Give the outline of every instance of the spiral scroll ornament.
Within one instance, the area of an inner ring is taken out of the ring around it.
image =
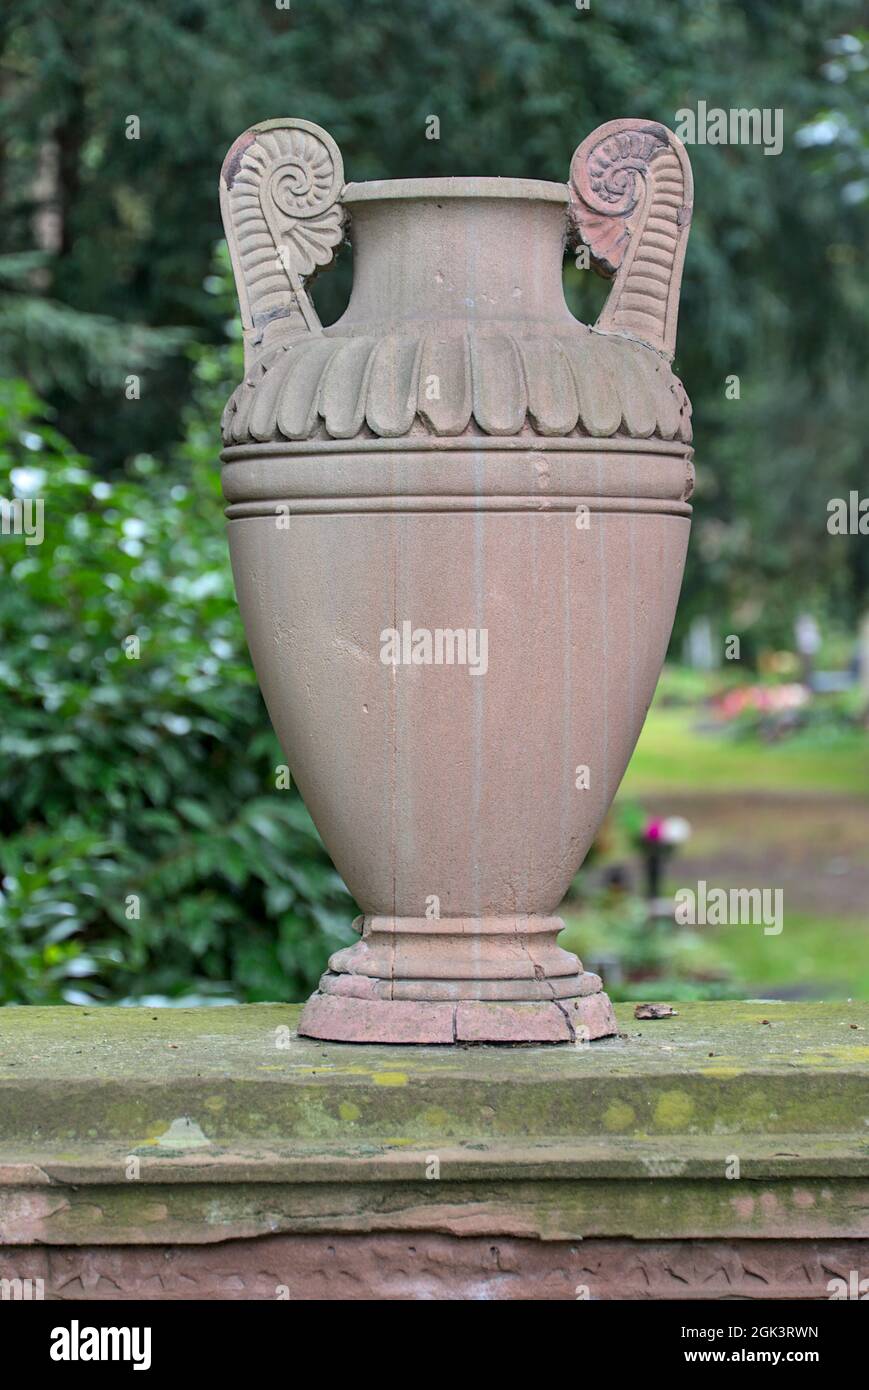
[[[662,125],[630,119],[609,122],[588,136],[575,153],[570,168],[571,221],[574,240],[588,245],[594,267],[606,277],[616,280],[596,327],[600,330],[638,338],[671,359],[674,355],[680,284],[693,203],[693,181],[686,151],[675,135]]]
[[[256,353],[270,324],[279,323],[281,336],[298,331],[319,332],[321,327],[305,286],[308,278],[330,263],[343,236],[344,214],[340,198],[344,186],[343,163],[338,147],[325,130],[303,120],[288,119],[265,122],[250,129],[235,142],[224,161],[221,177],[221,207],[234,270],[248,355]]]

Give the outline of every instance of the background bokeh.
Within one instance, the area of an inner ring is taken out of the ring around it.
[[[587,11],[566,0],[291,0],[103,0],[12,0],[0,17],[0,496],[45,499],[44,543],[0,534],[0,1002],[213,1001],[302,998],[334,947],[347,941],[353,908],[295,792],[275,787],[278,752],[250,667],[232,591],[218,482],[219,411],[240,373],[240,346],[215,189],[227,146],[255,120],[294,114],[324,125],[341,145],[349,179],[481,173],[565,179],[572,149],[602,120],[636,114],[674,125],[681,108],[780,108],[785,141],[777,156],[756,145],[692,145],[697,204],[686,266],[676,366],[694,402],[698,486],[689,564],[667,670],[618,803],[565,908],[567,939],[622,997],[730,994],[868,994],[869,634],[859,637],[869,603],[869,536],[828,531],[830,499],[868,496],[869,39],[862,5],[827,0],[592,0]],[[697,881],[784,890],[784,930],[773,936],[752,925],[679,929],[662,905],[674,889]],[[324,322],[339,315],[353,274],[349,247],[313,290]],[[572,309],[592,323],[607,287],[567,261],[564,280]],[[692,833],[667,855],[650,849],[664,820],[687,819]],[[810,618],[817,639],[801,654],[794,632]],[[439,140],[425,137],[430,115],[440,119]]]

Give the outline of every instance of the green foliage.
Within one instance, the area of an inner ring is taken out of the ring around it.
[[[43,417],[39,403],[22,382],[5,383],[0,394],[0,495],[44,499],[44,542],[39,546],[12,532],[0,537],[0,667],[2,798],[0,802],[0,1001],[47,1002],[185,997],[254,1000],[297,999],[310,989],[332,949],[349,941],[352,906],[295,791],[276,791],[275,768],[282,763],[247,657],[230,577],[212,445],[213,393],[224,393],[226,362],[210,353],[199,360],[208,426],[193,414],[181,454],[188,470],[185,483],[150,456],[135,457],[125,475],[106,483]]]
[[[558,939],[561,946],[578,954],[587,968],[602,968],[607,991],[615,1002],[630,1000],[676,1000],[744,997],[746,981],[730,974],[725,957],[716,941],[693,929],[673,927],[672,923],[650,920],[645,902],[628,894],[612,895],[604,891],[592,894],[580,914],[569,910],[564,914],[565,928]],[[606,963],[618,961],[619,973],[613,978]]]
[[[176,351],[188,336],[181,329],[157,329],[138,324],[125,325],[106,314],[85,312],[36,292],[41,274],[48,264],[48,257],[36,251],[0,256],[0,373],[6,376],[22,375],[41,393],[57,388],[74,394],[84,383],[114,389],[117,395],[128,374],[140,374],[161,358]]]

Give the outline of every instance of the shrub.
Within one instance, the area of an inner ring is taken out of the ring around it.
[[[277,790],[275,768],[283,763],[246,652],[226,551],[216,463],[218,405],[229,363],[225,352],[203,351],[196,370],[205,407],[191,413],[185,442],[174,459],[134,458],[122,475],[107,481],[46,421],[46,410],[22,381],[0,385],[0,497],[34,497],[44,501],[44,541],[30,545],[20,533],[0,536],[0,690],[4,707],[0,736],[0,1001],[9,1003],[277,1000],[298,998],[312,987],[330,951],[351,939],[352,904],[295,790]]]

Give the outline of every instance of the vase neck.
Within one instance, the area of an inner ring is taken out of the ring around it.
[[[354,280],[350,303],[335,331],[361,333],[373,328],[399,331],[406,324],[438,322],[464,330],[475,325],[550,323],[564,328],[575,322],[564,301],[562,265],[566,225],[566,206],[556,201],[525,197],[451,196],[440,198],[434,196],[366,199],[352,206],[350,237],[354,254]]]

